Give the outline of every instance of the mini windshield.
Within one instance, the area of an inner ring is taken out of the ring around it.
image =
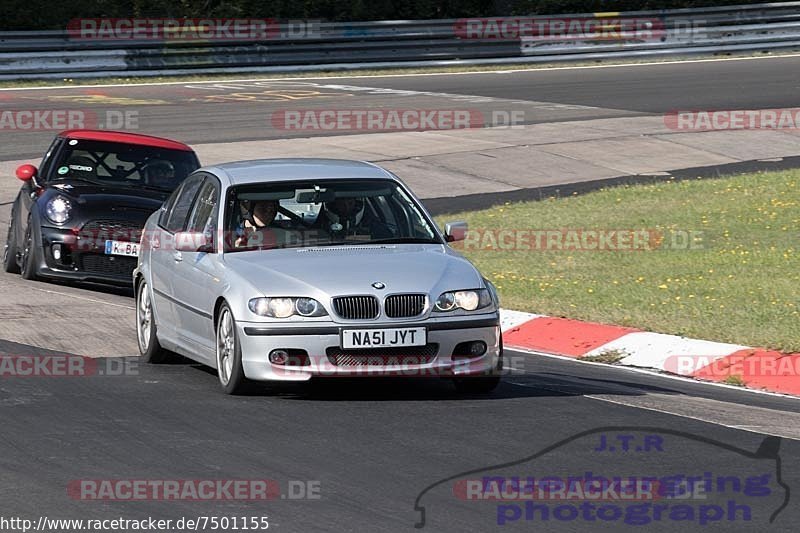
[[[110,142],[75,140],[68,140],[51,168],[49,180],[77,180],[104,186],[148,188],[166,191],[172,191],[193,171],[198,168],[196,156],[191,152],[138,145]]]
[[[318,182],[270,183],[235,187],[229,192],[225,216],[226,251],[361,244],[442,243],[428,219],[419,207],[401,187],[389,180],[322,180]]]

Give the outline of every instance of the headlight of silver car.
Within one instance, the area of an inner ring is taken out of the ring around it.
[[[249,308],[253,313],[263,316],[277,318],[287,318],[296,315],[306,317],[313,317],[326,316],[327,312],[319,302],[311,298],[293,298],[289,297],[273,298],[262,297],[251,299],[248,303]]]
[[[71,202],[66,198],[59,195],[49,200],[45,207],[45,213],[48,219],[54,223],[59,224],[63,224],[69,219],[71,210]]]
[[[493,304],[491,296],[488,290],[484,289],[477,289],[473,290],[466,290],[446,292],[440,295],[435,304],[434,309],[438,312],[447,312],[462,309],[468,311],[474,311],[488,307]]]

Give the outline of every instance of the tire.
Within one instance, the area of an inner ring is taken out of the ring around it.
[[[241,346],[237,334],[235,320],[229,306],[224,303],[220,309],[216,329],[215,339],[218,376],[221,386],[226,394],[235,395],[246,393],[251,389],[252,383],[245,378],[242,365]]]
[[[18,252],[16,242],[16,231],[14,225],[15,216],[13,212],[12,214],[6,242],[3,253],[3,265],[4,271],[8,273],[19,274],[20,272],[20,268],[17,259]]]
[[[171,358],[171,354],[160,346],[157,336],[157,327],[154,315],[152,311],[152,301],[147,283],[143,281],[138,284],[136,291],[136,312],[137,342],[142,362],[153,364],[160,364],[168,362]]]
[[[30,280],[37,280],[38,278],[36,271],[41,251],[37,247],[33,232],[31,221],[30,220],[27,226],[23,245],[21,273],[23,279]]]

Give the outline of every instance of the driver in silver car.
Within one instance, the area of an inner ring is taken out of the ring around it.
[[[326,231],[333,239],[352,239],[357,240],[361,238],[365,240],[374,239],[388,238],[393,236],[387,225],[374,217],[366,207],[366,203],[363,198],[349,197],[340,197],[332,201],[324,203],[324,207],[321,211],[315,223],[316,228]]]
[[[242,201],[240,205],[242,216],[242,222],[236,230],[237,238],[234,245],[238,248],[243,247],[274,248],[284,246],[299,236],[293,231],[276,225],[275,221],[280,203],[276,200],[257,200],[252,202]]]

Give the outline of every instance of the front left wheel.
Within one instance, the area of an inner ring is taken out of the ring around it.
[[[216,344],[218,377],[224,391],[228,394],[234,395],[246,392],[250,387],[250,383],[243,374],[241,348],[236,329],[235,320],[231,311],[227,304],[223,304],[220,309],[216,329]]]
[[[143,281],[139,283],[136,292],[136,312],[137,334],[138,345],[141,358],[144,363],[158,364],[170,361],[170,353],[161,347],[157,337],[157,328],[152,307],[152,301],[147,283]]]
[[[27,226],[23,245],[21,274],[23,279],[30,280],[37,280],[38,276],[36,271],[39,261],[40,253],[35,240],[31,220]]]
[[[21,272],[18,263],[18,253],[16,241],[16,232],[14,226],[14,216],[13,213],[9,226],[6,242],[3,253],[3,267],[5,272],[17,274]]]

